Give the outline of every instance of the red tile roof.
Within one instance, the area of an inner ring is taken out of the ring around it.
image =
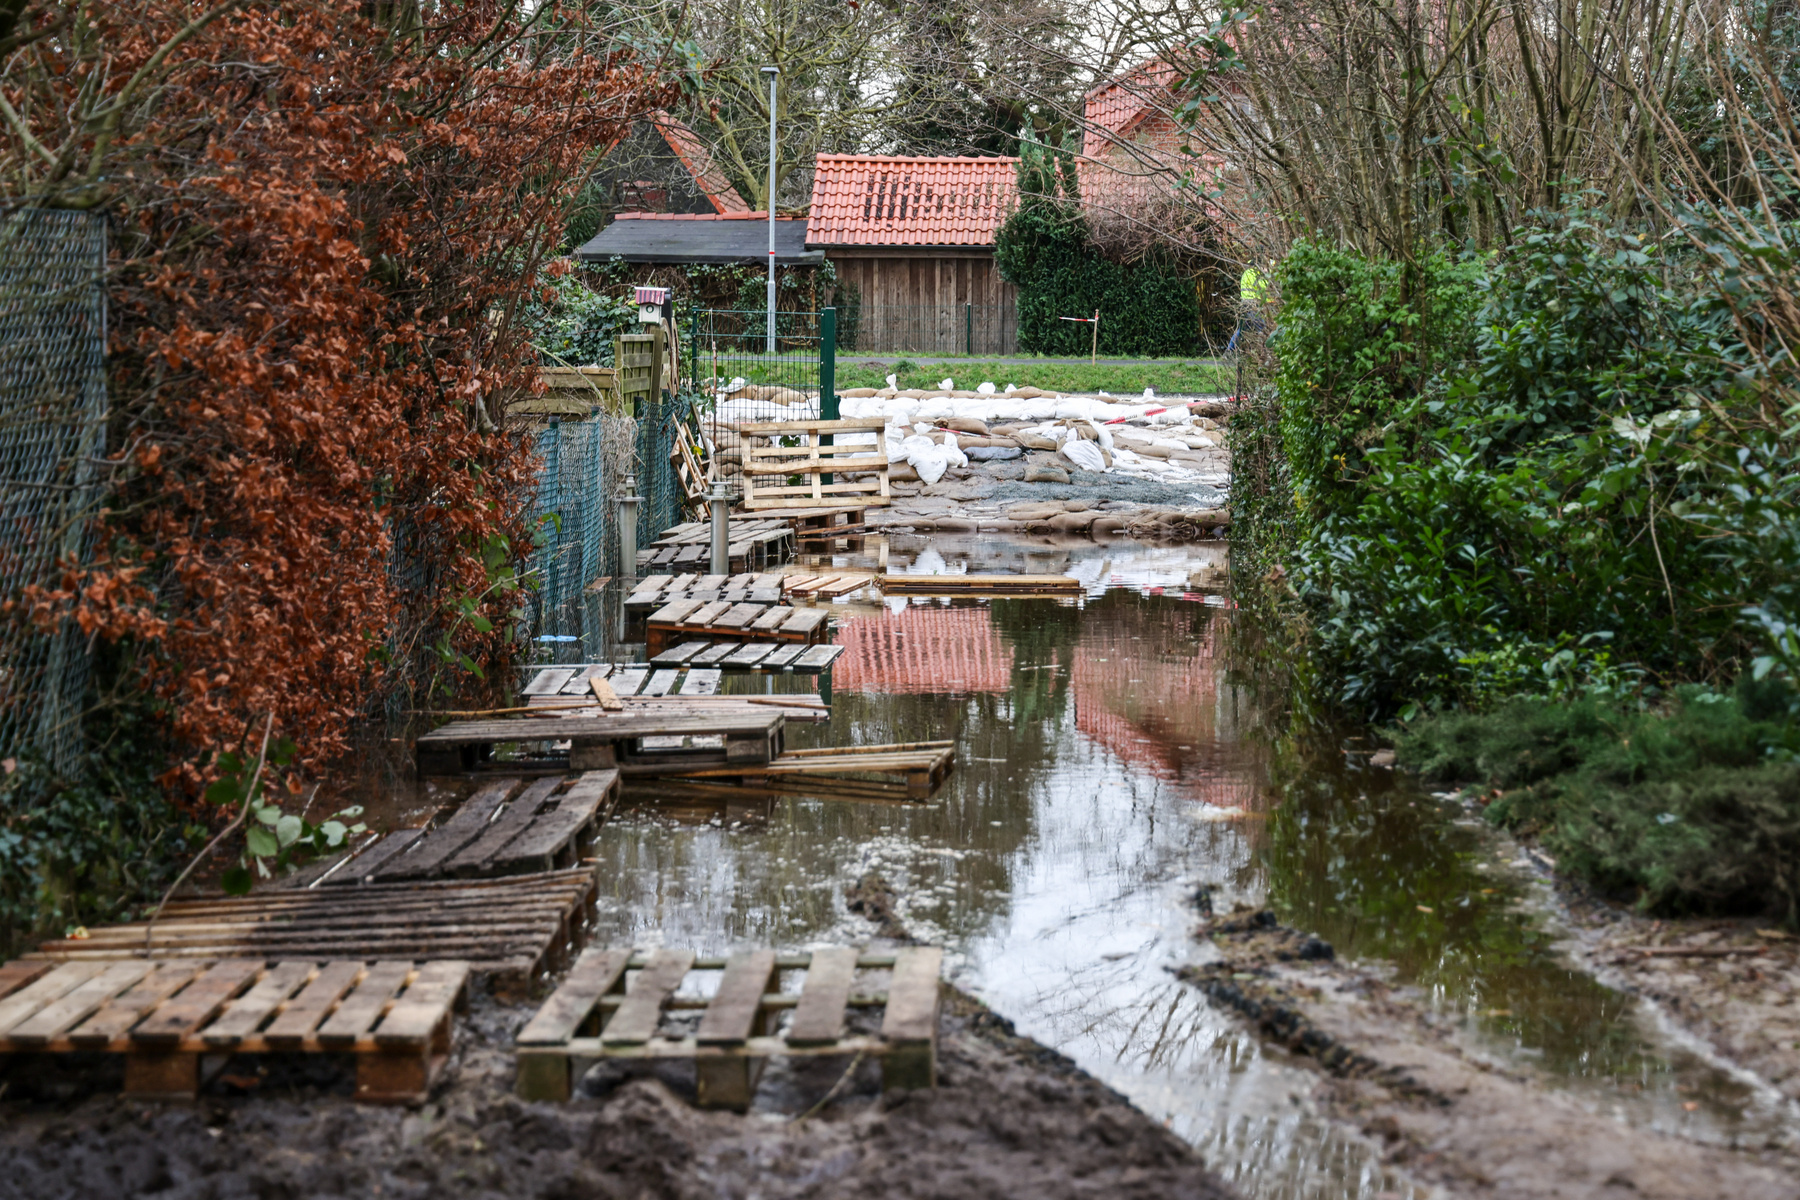
[[[996,232],[1017,201],[1016,158],[999,157],[899,157],[821,154],[817,156],[806,245],[993,246]]]
[[[1169,115],[1177,102],[1171,87],[1177,82],[1178,73],[1175,68],[1161,59],[1151,59],[1112,79],[1103,82],[1090,89],[1084,99],[1083,155],[1092,158],[1104,156],[1109,146],[1130,139],[1135,128],[1148,117],[1158,114]]]
[[[748,212],[748,207],[713,160],[705,144],[683,123],[668,112],[659,110],[649,114],[649,118],[694,180],[696,185],[720,214],[742,214]]]

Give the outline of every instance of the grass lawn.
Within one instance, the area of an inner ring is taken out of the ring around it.
[[[1235,370],[1222,365],[1183,360],[1147,360],[1125,364],[1091,364],[1051,360],[1039,362],[1001,362],[980,359],[918,365],[901,358],[893,368],[860,366],[853,357],[837,363],[837,388],[884,387],[886,374],[896,374],[901,389],[934,388],[942,379],[951,378],[958,389],[970,389],[987,380],[1003,390],[1007,383],[1062,392],[1093,392],[1104,390],[1116,395],[1139,395],[1147,386],[1162,394],[1230,392],[1235,384]]]
[[[884,387],[887,374],[897,374],[901,389],[930,389],[949,377],[958,389],[972,390],[981,382],[990,381],[1003,391],[1007,383],[1066,393],[1092,393],[1103,390],[1121,397],[1140,395],[1147,386],[1161,394],[1229,393],[1235,385],[1235,370],[1228,366],[1190,360],[1171,359],[1095,364],[1057,360],[1006,362],[978,358],[918,365],[902,358],[892,366],[864,365],[854,356],[845,356],[837,362],[836,385],[839,390]],[[740,377],[753,384],[774,384],[810,391],[817,387],[817,359],[805,354],[765,358],[761,355],[734,354],[715,360],[720,381]],[[715,362],[699,363],[702,379],[712,375]]]

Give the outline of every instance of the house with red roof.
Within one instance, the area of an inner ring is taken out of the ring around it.
[[[1197,171],[1214,178],[1225,165],[1224,158],[1192,142],[1190,131],[1175,118],[1183,99],[1180,88],[1185,72],[1161,58],[1152,58],[1090,89],[1085,95],[1082,150],[1077,169],[1084,204],[1091,218],[1144,219],[1147,208],[1175,197],[1180,179]]]
[[[1016,350],[1016,288],[1001,278],[994,264],[995,235],[1018,201],[1016,157],[913,157],[819,154],[816,161],[804,246],[822,252],[837,272],[840,297],[856,295],[860,311],[849,349],[954,353],[1010,353]]]

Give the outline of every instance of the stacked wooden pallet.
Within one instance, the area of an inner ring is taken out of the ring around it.
[[[753,603],[775,603],[781,599],[783,576],[779,573],[746,573],[726,576],[708,575],[653,574],[641,579],[624,601],[626,615],[641,622],[656,610],[678,599],[692,599],[704,602]]]
[[[827,671],[846,648],[834,645],[722,642],[697,640],[684,642],[659,654],[651,660],[652,666],[672,670],[685,666],[701,670],[712,668],[735,671],[777,672],[803,674],[817,674]]]
[[[422,1103],[451,1048],[452,1008],[462,1001],[472,966],[464,961],[318,960],[303,956],[269,964],[259,959],[57,963],[29,958],[0,966],[0,1054],[108,1052],[125,1056],[125,1094],[134,1098],[192,1099],[199,1088],[201,1056],[243,1053],[355,1054],[358,1101]]]
[[[808,509],[852,500],[864,505],[890,504],[889,465],[881,432],[885,427],[885,418],[866,419],[812,420],[743,423],[739,429],[745,440],[743,453],[744,509],[751,511],[770,509]],[[876,434],[872,444],[834,445],[829,442],[841,434]]]
[[[850,594],[866,588],[874,581],[872,575],[865,571],[852,571],[835,574],[815,574],[791,573],[783,577],[783,593],[790,597],[813,599],[820,598],[834,598]]]
[[[529,1100],[563,1100],[572,1096],[579,1070],[594,1060],[688,1059],[695,1064],[700,1106],[743,1110],[750,1105],[762,1067],[770,1056],[869,1056],[881,1060],[884,1088],[935,1087],[942,951],[933,947],[910,947],[889,955],[865,955],[852,948],[823,949],[792,956],[761,949],[710,960],[686,950],[660,949],[646,955],[623,949],[589,952],[517,1037],[517,1094]],[[680,994],[693,971],[723,971],[715,992],[707,999]],[[850,1008],[883,1009],[878,1035],[851,1033],[847,1017]],[[699,1025],[691,1035],[662,1030],[668,1011],[701,1009]],[[806,971],[800,993],[781,991],[780,971]],[[857,977],[859,971],[888,976],[884,991],[871,979]],[[781,1014],[792,1013],[784,1031],[776,1032]],[[638,973],[629,989],[627,971]]]
[[[795,539],[792,524],[788,521],[738,517],[729,521],[727,553],[735,569],[758,570],[787,560],[794,553]],[[711,521],[695,521],[676,525],[666,531],[650,546],[639,551],[637,558],[638,575],[660,570],[675,573],[702,573],[709,568],[711,556]]]
[[[545,969],[558,969],[584,932],[598,886],[592,867],[490,879],[373,884],[365,887],[258,891],[246,896],[201,897],[170,902],[147,936],[144,921],[94,927],[84,937],[45,942],[28,958],[83,962],[229,958],[333,960],[401,959],[466,961],[473,971],[494,976],[500,987],[525,987]]]

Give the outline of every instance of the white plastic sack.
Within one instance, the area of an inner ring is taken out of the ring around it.
[[[1077,467],[1090,471],[1099,472],[1106,470],[1106,465],[1098,445],[1079,438],[1071,438],[1060,447],[1059,453]]]
[[[946,392],[954,390],[954,381],[950,378],[945,378],[938,383],[938,389]]]
[[[984,381],[977,386],[976,390],[980,395],[989,396],[995,394],[996,390],[996,386],[990,381]]]
[[[912,465],[924,483],[932,484],[941,479],[950,462],[944,452],[944,447],[924,436],[915,434],[904,439],[901,446],[906,461]]]

